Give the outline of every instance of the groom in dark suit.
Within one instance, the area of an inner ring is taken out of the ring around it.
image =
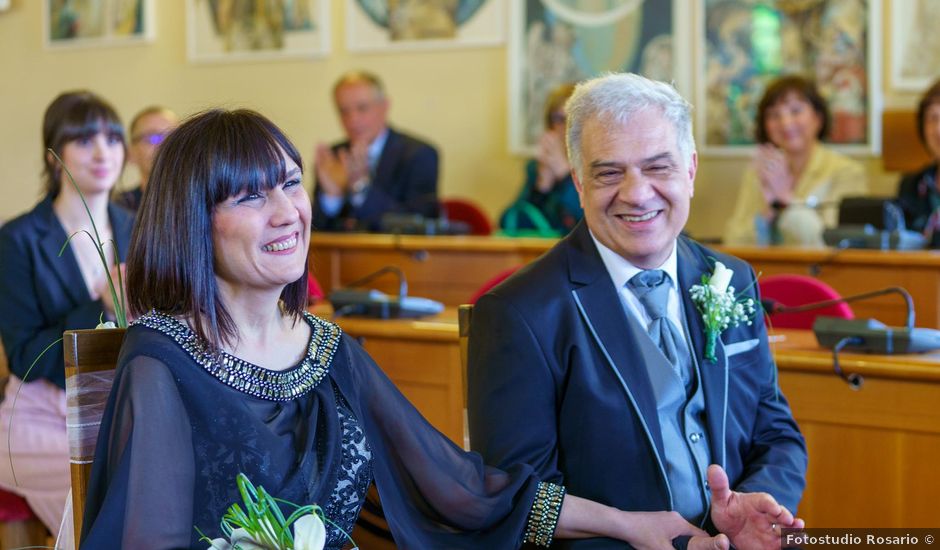
[[[720,333],[713,357],[705,354],[706,330],[689,291],[720,262],[732,270],[731,286],[757,302],[755,275],[745,262],[708,249],[679,234],[687,221],[697,163],[688,104],[671,86],[629,74],[613,74],[580,84],[567,104],[567,148],[575,182],[585,214],[584,221],[550,251],[476,302],[470,336],[468,381],[471,447],[496,467],[528,462],[547,480],[567,486],[568,491],[627,511],[648,512],[631,545],[644,548],[665,545],[754,548],[780,547],[780,528],[803,526],[784,509],[795,512],[804,487],[807,456],[804,441],[778,386],[761,313]],[[608,539],[557,542],[563,548],[623,548],[628,546]]]
[[[379,77],[367,72],[351,72],[340,77],[334,86],[334,100],[348,140],[332,145],[319,144],[315,152],[316,181],[314,190],[312,223],[315,229],[331,231],[380,230],[382,216],[389,212],[419,214],[427,218],[437,217],[438,153],[434,147],[418,139],[390,128],[387,122],[389,102]]]

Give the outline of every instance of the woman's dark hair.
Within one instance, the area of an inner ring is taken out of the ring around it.
[[[127,147],[122,124],[114,108],[105,100],[89,91],[80,90],[62,93],[47,107],[43,121],[43,168],[44,190],[47,196],[54,197],[58,195],[62,184],[62,171],[58,161],[47,151],[51,149],[61,157],[65,145],[74,140],[90,138],[100,132],[105,132],[111,139],[120,139],[126,156]]]
[[[817,139],[822,139],[828,132],[830,122],[827,103],[818,90],[814,82],[803,77],[795,75],[781,77],[771,82],[766,88],[757,108],[755,131],[756,141],[761,144],[770,142],[765,126],[767,110],[791,94],[796,94],[809,103],[821,120],[820,128],[817,134]]]
[[[940,79],[938,79],[926,90],[919,101],[917,113],[917,125],[918,135],[923,145],[929,149],[926,139],[925,132],[925,119],[927,111],[932,104],[940,103]]]
[[[234,343],[238,338],[238,330],[220,298],[214,270],[213,214],[216,204],[243,191],[254,192],[271,189],[285,181],[286,171],[285,154],[302,168],[301,157],[289,139],[268,119],[251,110],[210,110],[193,116],[173,131],[159,147],[151,175],[132,234],[127,265],[129,311],[136,316],[153,309],[169,314],[189,317],[197,334],[217,351],[223,342]],[[280,297],[285,310],[297,319],[306,306],[307,268],[306,264],[303,276],[285,287]]]
[[[544,123],[546,129],[551,129],[554,123],[553,116],[558,110],[563,108],[569,97],[573,94],[576,84],[574,83],[565,83],[553,89],[546,98],[544,112]]]

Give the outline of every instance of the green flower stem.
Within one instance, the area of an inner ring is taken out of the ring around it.
[[[66,174],[70,182],[78,193],[90,222],[94,235],[89,234],[86,229],[82,231],[92,239],[100,259],[105,269],[105,273],[114,306],[116,325],[120,328],[127,328],[126,305],[124,298],[122,277],[118,269],[120,295],[117,291],[110,273],[109,264],[103,250],[104,243],[102,242],[93,217],[84,195],[63,161],[53,149],[49,148],[47,150],[56,160]],[[115,266],[120,264],[115,242],[111,239],[114,249]],[[72,236],[68,239],[60,252],[60,256],[70,241]]]
[[[710,330],[706,330],[706,336],[705,359],[713,363],[716,362],[716,350],[718,335],[716,331],[708,329]]]
[[[14,485],[18,486],[13,462],[12,445],[12,428],[16,407],[16,403],[20,392],[24,384],[21,384],[17,390],[12,403],[8,431],[8,454]],[[33,361],[24,375],[22,381],[25,384],[31,371],[40,359],[54,346],[62,342],[64,338],[60,337],[48,345],[42,351]]]

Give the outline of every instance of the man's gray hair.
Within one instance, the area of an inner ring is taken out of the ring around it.
[[[688,164],[695,149],[691,120],[691,105],[669,84],[648,79],[634,73],[609,73],[578,84],[565,106],[567,117],[567,150],[570,163],[581,179],[584,175],[581,142],[584,125],[594,117],[607,128],[625,124],[638,112],[651,107],[660,109],[667,120],[672,122],[676,132],[678,149],[684,163]]]

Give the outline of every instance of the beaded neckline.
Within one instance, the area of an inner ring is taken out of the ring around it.
[[[223,351],[213,354],[206,345],[187,325],[173,317],[161,312],[153,310],[137,319],[134,323],[159,331],[173,340],[198,364],[208,373],[223,383],[248,395],[272,401],[288,401],[303,395],[316,387],[327,374],[340,341],[342,330],[336,325],[304,312],[303,317],[311,328],[311,336],[306,355],[298,366],[282,371],[272,371],[248,362]]]

